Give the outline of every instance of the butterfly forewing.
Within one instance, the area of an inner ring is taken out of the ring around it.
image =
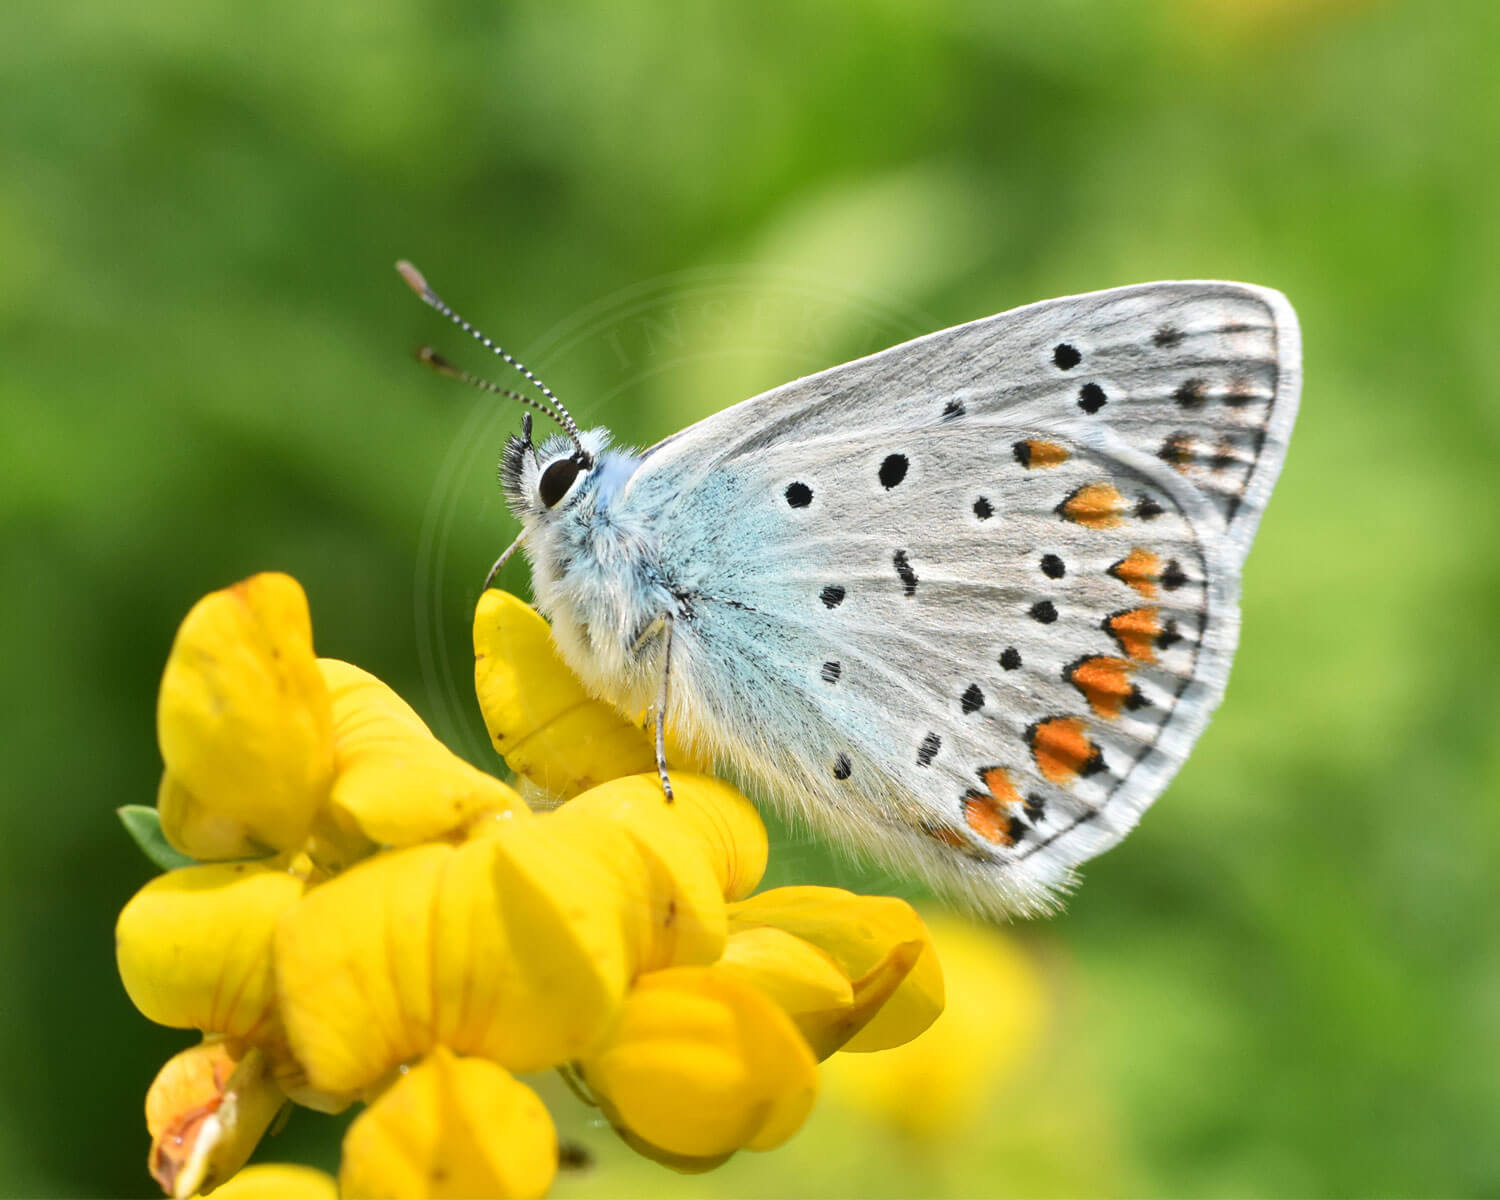
[[[700,423],[649,452],[626,495],[658,513],[662,560],[692,606],[674,641],[673,717],[798,814],[991,909],[1040,909],[1077,864],[1120,840],[1171,777],[1222,695],[1237,634],[1238,570],[1282,459],[1297,403],[1299,345],[1294,317],[1279,294],[1234,283],[1163,283],[1047,302],[933,335],[780,388]]]

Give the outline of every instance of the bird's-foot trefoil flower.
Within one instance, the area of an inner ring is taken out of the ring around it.
[[[165,765],[156,810],[134,810],[126,824],[166,871],[125,904],[117,925],[117,962],[128,995],[147,1018],[203,1037],[164,1066],[147,1099],[152,1171],[169,1195],[254,1195],[265,1189],[310,1196],[543,1196],[558,1169],[557,1139],[548,1109],[517,1075],[558,1068],[635,1149],[683,1172],[709,1169],[740,1150],[770,1150],[798,1132],[819,1093],[819,1061],[840,1050],[877,1050],[916,1038],[943,1007],[942,977],[924,924],[905,902],[810,886],[756,891],[768,862],[767,831],[743,794],[672,750],[675,803],[666,803],[644,731],[589,696],[557,657],[544,621],[516,598],[492,590],[481,597],[474,628],[477,696],[494,743],[515,775],[512,786],[447,751],[412,708],[378,680],[348,663],[316,658],[306,597],[292,578],[263,574],[203,598],[179,628],[162,681],[157,727]],[[298,1167],[241,1167],[287,1104],[331,1112],[363,1104],[345,1136],[338,1180]]]

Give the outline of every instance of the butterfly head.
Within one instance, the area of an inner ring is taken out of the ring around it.
[[[561,514],[574,510],[593,493],[602,468],[615,456],[608,453],[609,432],[602,428],[582,431],[577,440],[561,435],[548,438],[539,445],[532,442],[529,420],[523,426],[522,434],[509,439],[503,452],[499,468],[499,479],[510,510],[526,524],[550,520]]]

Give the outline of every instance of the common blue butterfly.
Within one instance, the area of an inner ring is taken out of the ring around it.
[[[446,306],[408,263],[400,270],[420,296],[518,368],[545,399],[497,389],[553,416],[566,432],[533,445],[529,419],[505,449],[499,473],[508,505],[523,525],[519,545],[530,559],[535,597],[562,655],[591,691],[628,714],[654,712],[664,789],[663,722],[696,751],[729,767],[795,819],[989,913],[1047,911],[1081,863],[1119,842],[1177,771],[1223,695],[1238,635],[1240,570],[1284,459],[1300,393],[1300,333],[1294,312],[1279,291],[1229,282],[1159,282],[1042,302],[951,328],[784,385],[722,411],[641,452],[612,446],[607,429],[581,430],[545,385]]]

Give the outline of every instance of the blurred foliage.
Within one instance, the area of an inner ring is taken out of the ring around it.
[[[1492,492],[1500,449],[1500,216],[1492,181],[1500,133],[1500,6],[1468,3],[1199,0],[710,5],[480,4],[449,0],[216,3],[57,0],[0,6],[0,625],[6,631],[5,757],[16,768],[0,818],[0,1191],[9,1194],[149,1194],[140,1099],[158,1064],[185,1041],[137,1016],[114,975],[110,929],[119,906],[150,873],[111,811],[155,796],[154,690],[175,625],[200,594],[261,569],[289,570],[308,587],[322,650],[385,677],[474,760],[492,766],[473,705],[466,638],[478,581],[513,532],[492,482],[495,451],[517,416],[417,369],[406,354],[424,340],[481,363],[400,285],[389,264],[409,255],[449,299],[539,368],[581,417],[644,443],[764,386],[915,334],[1047,296],[1163,277],[1245,278],[1285,289],[1303,319],[1308,372],[1303,413],[1284,477],[1247,570],[1244,637],[1227,703],[1178,781],[1127,844],[1095,863],[1065,916],[1017,931],[1048,977],[1045,1049],[989,1099],[972,1136],[933,1149],[832,1102],[791,1146],[689,1181],[622,1158],[592,1126],[601,1166],[559,1186],[569,1194],[1479,1195],[1500,1192],[1499,710],[1500,576]],[[294,1120],[266,1155],[329,1163],[323,1125]],[[782,876],[851,876],[790,834],[779,851]]]

